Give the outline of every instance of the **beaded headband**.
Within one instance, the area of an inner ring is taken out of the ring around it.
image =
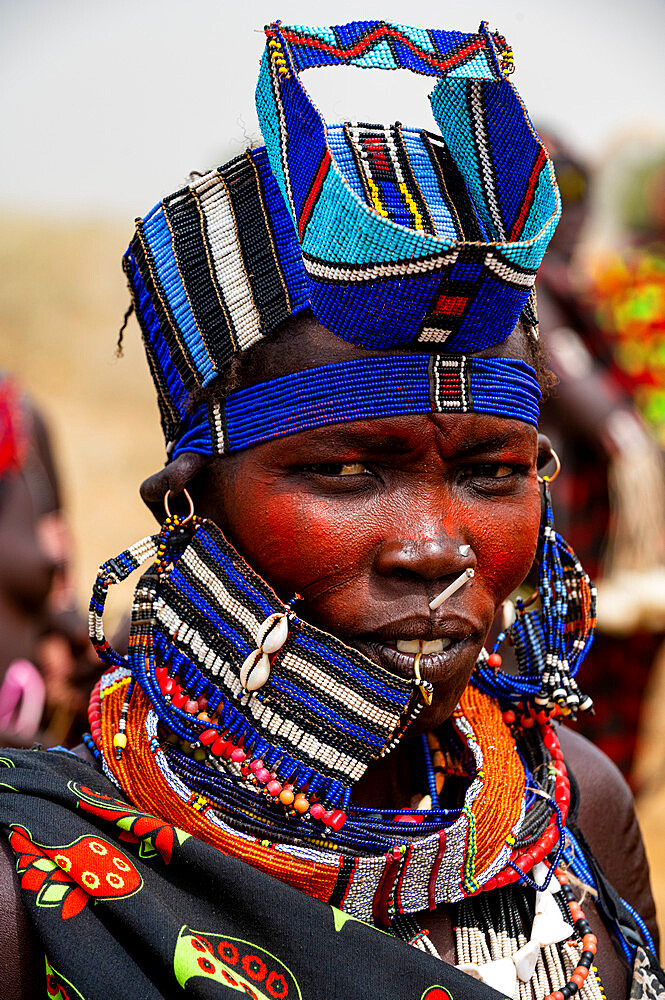
[[[227,454],[272,439],[318,427],[358,420],[422,413],[485,413],[519,420],[537,426],[541,393],[534,370],[523,361],[503,358],[487,359],[457,355],[400,354],[359,359],[305,370],[250,387],[231,394],[224,400],[200,406],[183,421],[171,450],[171,458],[188,451],[209,455]]]
[[[254,345],[290,317],[310,308],[317,320],[339,336],[372,350],[411,345],[425,351],[473,352],[506,339],[521,315],[534,324],[532,292],[535,272],[559,217],[559,196],[549,158],[531,126],[517,94],[505,78],[512,60],[504,41],[481,25],[478,35],[419,29],[382,22],[360,22],[334,28],[288,28],[270,25],[257,92],[257,105],[266,143],[209,172],[162,201],[138,223],[123,262],[157,392],[166,441],[175,441],[190,410],[191,395],[223,375],[233,355]],[[387,69],[404,68],[439,78],[431,102],[444,137],[417,129],[348,123],[342,126],[326,126],[302,88],[297,72],[312,65],[343,64]]]

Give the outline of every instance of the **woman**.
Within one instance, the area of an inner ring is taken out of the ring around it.
[[[23,899],[45,955],[49,996],[218,996],[234,990],[255,997],[586,997],[609,996],[658,996],[663,987],[651,936],[632,904],[654,924],[647,870],[629,796],[604,758],[551,721],[588,706],[573,677],[592,634],[594,593],[578,563],[553,530],[546,479],[543,521],[537,470],[553,457],[536,432],[540,367],[529,291],[559,213],[551,165],[504,74],[513,64],[505,42],[482,27],[476,36],[365,21],[335,28],[270,28],[256,97],[266,143],[166,199],[138,227],[124,262],[160,403],[170,463],[143,485],[143,497],[161,513],[162,531],[102,566],[91,602],[92,641],[110,667],[91,701],[90,767],[79,755],[7,753],[0,821],[15,855]],[[300,84],[298,70],[328,61],[410,69],[442,77],[431,98],[445,140],[416,130],[358,125],[327,129]],[[128,658],[115,654],[103,636],[105,592],[147,559],[152,563],[136,588]],[[528,576],[538,549],[539,601],[519,602],[509,631],[518,673],[502,670],[503,634],[484,652],[497,611]]]

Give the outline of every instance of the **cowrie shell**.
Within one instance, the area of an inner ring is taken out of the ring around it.
[[[256,645],[264,652],[271,655],[281,649],[284,645],[288,636],[288,620],[286,615],[277,613],[270,616],[260,626],[256,636]]]
[[[240,682],[244,689],[249,692],[255,691],[261,688],[267,681],[270,675],[271,668],[269,658],[267,654],[259,649],[252,651],[242,664],[240,671]]]

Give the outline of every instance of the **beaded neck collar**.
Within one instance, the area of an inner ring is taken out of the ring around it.
[[[498,703],[469,684],[452,719],[453,728],[472,761],[472,776],[461,808],[435,831],[421,835],[423,812],[412,808],[402,811],[405,823],[391,815],[393,830],[388,850],[341,850],[332,827],[325,828],[310,815],[294,820],[287,835],[276,829],[255,833],[262,800],[271,796],[256,778],[253,796],[241,796],[240,769],[230,754],[222,773],[216,773],[216,793],[195,784],[196,750],[186,749],[192,767],[182,768],[183,749],[170,743],[151,704],[126,667],[107,671],[91,699],[91,727],[107,774],[138,808],[163,816],[183,830],[362,920],[388,928],[396,916],[432,909],[523,878],[532,885],[528,872],[548,853],[560,846],[569,798],[562,756],[549,720],[530,719],[530,727],[514,727],[515,714],[502,713]],[[113,753],[114,738],[124,713],[128,743],[121,757]],[[552,788],[533,796],[531,787],[534,772],[549,775]],[[312,833],[318,826],[320,837],[302,837],[303,828]],[[357,820],[350,809],[349,827]]]

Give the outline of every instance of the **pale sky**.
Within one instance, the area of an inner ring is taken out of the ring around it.
[[[475,31],[481,18],[502,31],[514,48],[517,70],[512,79],[536,122],[560,130],[590,160],[598,160],[618,134],[641,127],[665,134],[664,81],[665,0],[411,0],[340,0],[315,3],[299,0],[227,2],[223,0],[0,0],[0,208],[49,214],[104,217],[127,222],[147,212],[160,197],[180,187],[190,170],[211,168],[239,152],[258,131],[253,93],[263,41],[262,25],[278,17],[286,23],[333,24],[361,18],[381,18],[425,26]],[[431,126],[427,93],[432,81],[407,74],[331,68],[308,72],[304,82],[329,121],[356,119]]]

